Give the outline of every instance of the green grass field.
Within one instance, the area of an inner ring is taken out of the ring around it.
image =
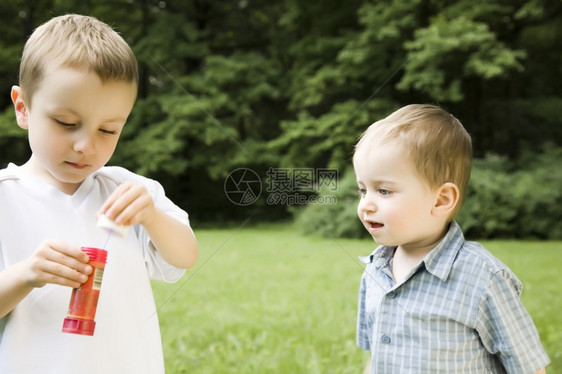
[[[361,373],[368,355],[355,346],[355,334],[357,291],[363,268],[356,256],[369,254],[376,244],[369,240],[326,239],[300,236],[286,224],[253,228],[210,230],[197,230],[200,247],[200,257],[197,265],[175,284],[153,283],[162,332],[167,373],[215,374],[226,373]],[[543,342],[553,362],[547,369],[548,374],[562,374],[562,301],[560,297],[560,270],[562,262],[562,242],[491,241],[484,244],[514,271],[525,285],[522,298],[537,326]]]

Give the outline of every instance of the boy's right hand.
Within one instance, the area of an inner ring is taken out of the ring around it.
[[[88,275],[93,271],[92,266],[88,265],[89,257],[77,247],[73,246],[61,241],[51,240],[47,240],[42,243],[33,254],[22,263],[23,269],[23,277],[28,286],[33,287],[42,287],[48,283],[77,288],[88,279]]]

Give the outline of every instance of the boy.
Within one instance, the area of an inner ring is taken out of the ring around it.
[[[432,105],[409,105],[370,126],[356,145],[353,163],[361,196],[357,214],[367,230],[380,246],[364,261],[367,265],[361,281],[357,331],[358,347],[371,351],[370,373],[526,373],[543,372],[549,360],[543,349],[533,322],[520,301],[521,283],[508,268],[477,243],[465,241],[460,228],[453,220],[461,208],[470,174],[472,151],[470,137],[458,120],[440,108]]]
[[[36,29],[25,45],[20,66],[20,86],[14,86],[11,93],[18,125],[27,130],[32,154],[23,166],[10,165],[0,173],[0,373],[164,373],[164,368],[158,321],[149,278],[175,282],[196,262],[198,248],[186,213],[168,200],[160,184],[118,167],[104,167],[115,150],[118,139],[136,98],[138,81],[136,58],[127,43],[107,25],[94,18],[77,15],[67,15],[54,18]],[[80,246],[103,247],[108,235],[96,228],[96,217],[103,213],[117,224],[133,226],[125,237],[111,237],[97,311],[95,333],[93,337],[63,333],[62,326],[69,304],[71,287],[79,287],[93,271]]]

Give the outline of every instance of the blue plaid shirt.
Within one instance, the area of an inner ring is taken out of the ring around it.
[[[395,247],[379,246],[368,258],[361,258],[367,265],[361,281],[359,300],[357,332],[357,343],[360,348],[371,351],[372,359],[371,373],[450,373],[534,373],[547,365],[550,361],[541,344],[538,334],[531,318],[520,301],[522,284],[510,270],[478,243],[465,241],[460,227],[453,221],[445,238],[399,283],[395,282],[391,273],[392,259]]]

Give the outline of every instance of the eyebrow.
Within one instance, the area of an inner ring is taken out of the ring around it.
[[[384,180],[378,179],[374,179],[376,180],[371,180],[367,181],[368,184],[372,184],[371,183],[378,186],[378,185],[385,184],[392,185],[396,185],[397,183],[396,181],[388,179]],[[365,184],[365,182],[361,180],[357,179],[356,181],[359,185],[359,183]]]

